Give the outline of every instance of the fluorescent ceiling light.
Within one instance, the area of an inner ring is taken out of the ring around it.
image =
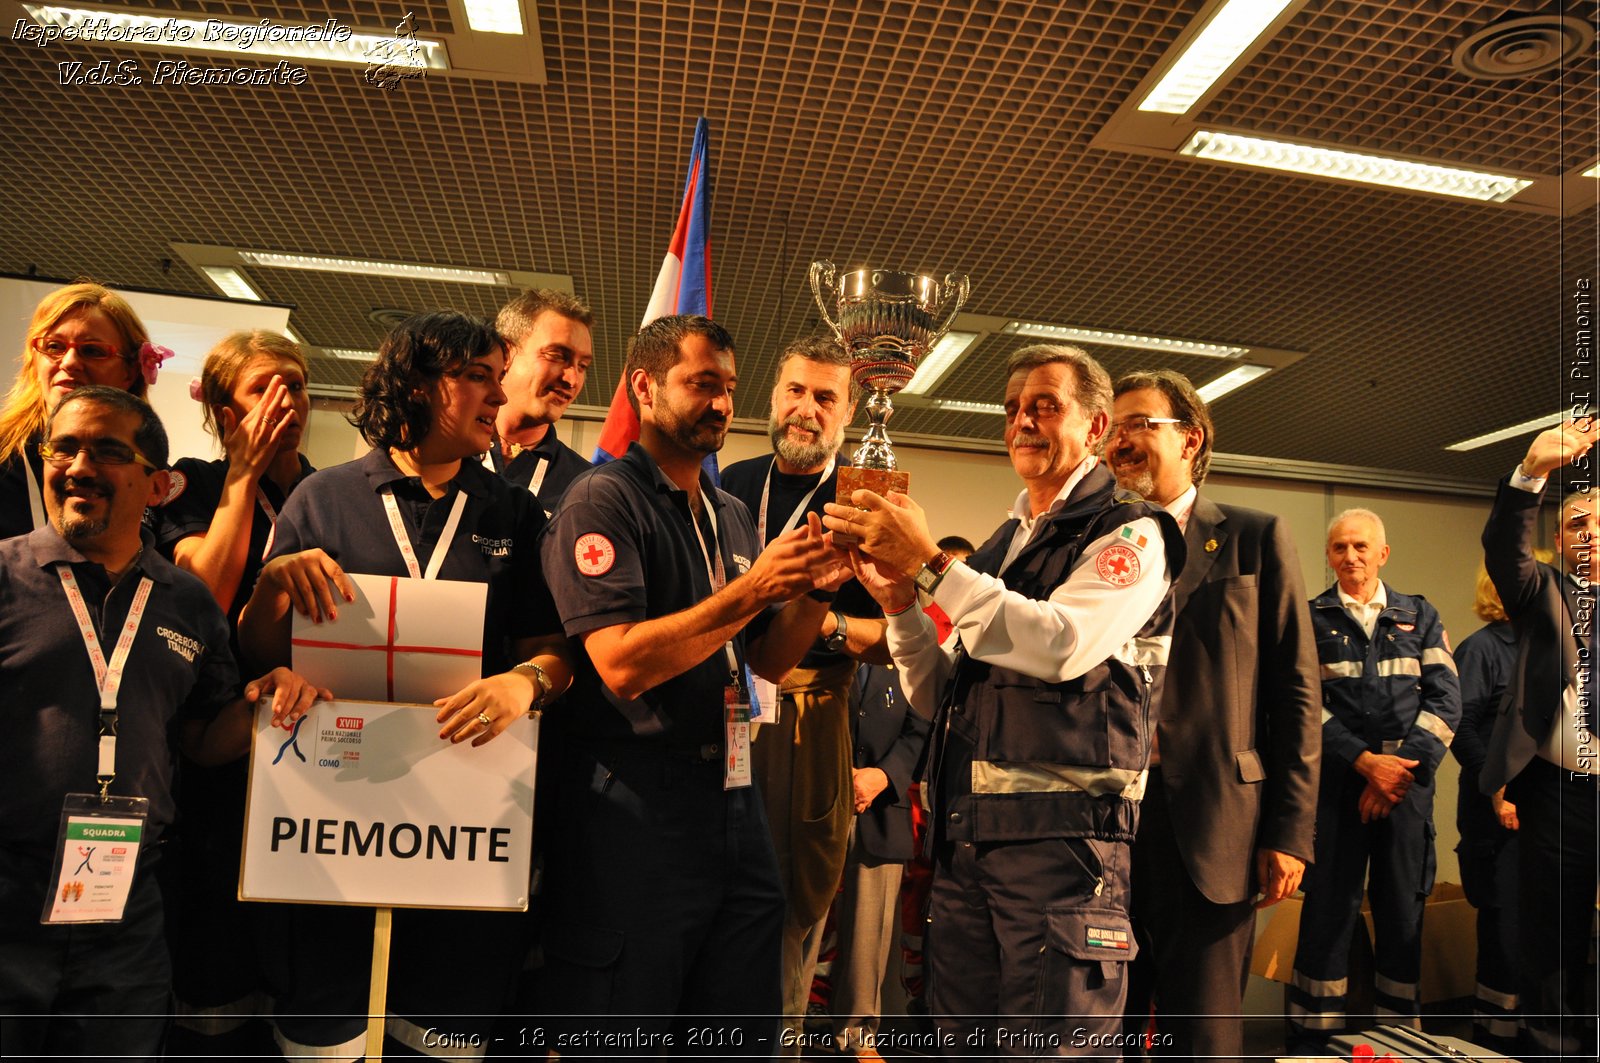
[[[1505,202],[1533,183],[1529,180],[1424,163],[1212,131],[1201,130],[1194,133],[1179,152],[1192,157],[1492,202]]]
[[[1598,163],[1585,171],[1584,170],[1581,176],[1593,178],[1600,178],[1600,163]]]
[[[211,19],[200,19],[115,12],[53,5],[22,4],[25,11],[41,26],[72,32],[75,39],[93,44],[142,46],[190,52],[221,52],[237,58],[283,57],[370,66],[375,63],[420,69],[449,69],[447,54],[439,42],[387,34],[357,33],[340,24],[296,25]]]
[[[1003,405],[981,403],[957,400],[946,400],[934,399],[930,402],[938,409],[960,412],[965,412],[1003,416],[1005,411]]]
[[[469,26],[473,31],[523,35],[522,16],[518,0],[464,0]]]
[[[372,361],[376,360],[378,352],[374,350],[367,350],[324,348],[320,351],[323,355],[342,360],[359,361]]]
[[[287,254],[250,251],[239,251],[239,257],[244,261],[264,267],[320,271],[487,285],[510,286],[510,277],[504,272],[421,265],[408,263],[350,259],[324,256]]]
[[[1002,329],[1002,333],[1052,339],[1217,358],[1235,358],[1247,352],[1249,348],[1216,344],[1199,341],[1139,335],[1101,329],[1012,321]]]
[[[228,267],[207,265],[200,267],[204,273],[219,290],[229,297],[260,302],[262,298],[236,269]]]
[[[1563,409],[1547,415],[1531,419],[1505,428],[1446,446],[1446,450],[1462,452],[1475,449],[1534,431],[1554,426],[1561,423],[1571,415],[1571,410]]]
[[[1291,0],[1233,0],[1222,7],[1138,106],[1138,110],[1178,114],[1188,111],[1210,88],[1217,79],[1251,46],[1288,4]]]
[[[1271,372],[1271,367],[1256,365],[1239,365],[1197,389],[1198,396],[1208,404],[1229,393]]]
[[[924,395],[935,388],[965,353],[979,338],[979,334],[964,332],[946,332],[922,360],[913,378],[901,391],[906,394]]]

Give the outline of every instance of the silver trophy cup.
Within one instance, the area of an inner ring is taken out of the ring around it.
[[[920,362],[945,333],[970,294],[970,282],[964,274],[949,274],[941,281],[926,275],[863,268],[840,275],[831,260],[811,263],[809,280],[822,316],[850,354],[852,378],[871,394],[867,404],[869,429],[852,456],[852,468],[840,469],[837,498],[847,505],[854,490],[864,488],[883,493],[888,490],[907,491],[909,476],[898,469],[885,426],[892,412],[891,396],[910,382]]]

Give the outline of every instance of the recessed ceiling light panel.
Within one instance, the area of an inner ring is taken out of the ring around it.
[[[1216,358],[1235,358],[1247,352],[1248,348],[1191,340],[1133,334],[1110,330],[1019,321],[1013,321],[1002,329],[1002,333],[1058,340]]]
[[[522,14],[518,0],[464,0],[469,27],[474,31],[518,35],[523,35]]]
[[[1232,0],[1218,11],[1207,26],[1189,45],[1137,107],[1141,111],[1180,114],[1187,112],[1258,38],[1292,0]]]
[[[1223,396],[1271,372],[1271,367],[1247,364],[1238,366],[1232,369],[1197,389],[1197,393],[1208,405]]]
[[[958,332],[946,332],[921,361],[912,380],[902,389],[902,393],[915,395],[926,394],[934,389],[966,352],[979,338],[978,333]]]
[[[208,265],[200,267],[202,271],[222,293],[232,298],[260,302],[262,298],[237,270],[230,267]]]
[[[1504,202],[1531,185],[1531,181],[1507,176],[1274,140],[1199,129],[1179,150],[1180,154],[1210,160],[1491,202]]]
[[[1498,430],[1448,445],[1444,449],[1452,451],[1465,452],[1559,424],[1572,415],[1570,410],[1560,410],[1550,414],[1535,418]]]
[[[505,272],[371,260],[362,260],[323,256],[251,251],[239,251],[239,257],[245,261],[263,267],[346,273],[358,275],[377,275],[400,278],[500,286],[510,286],[510,278]]]

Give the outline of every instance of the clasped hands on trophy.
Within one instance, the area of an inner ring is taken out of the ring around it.
[[[913,580],[919,570],[939,552],[922,507],[909,496],[892,490],[886,497],[866,488],[853,491],[849,505],[829,501],[824,507],[823,526],[835,535],[835,542],[847,549],[854,575],[887,613],[899,612],[913,604],[917,595]]]

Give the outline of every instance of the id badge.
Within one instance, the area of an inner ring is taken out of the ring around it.
[[[750,743],[751,722],[749,700],[745,698],[741,683],[730,682],[725,688],[725,731],[724,790],[749,787],[752,783]]]
[[[781,693],[779,686],[758,676],[752,676],[752,688],[754,692],[756,705],[751,717],[762,725],[780,723]]]
[[[46,897],[41,924],[121,922],[131,892],[148,815],[148,800],[142,797],[110,796],[103,800],[98,794],[68,794],[64,802],[58,837],[53,890]]]

